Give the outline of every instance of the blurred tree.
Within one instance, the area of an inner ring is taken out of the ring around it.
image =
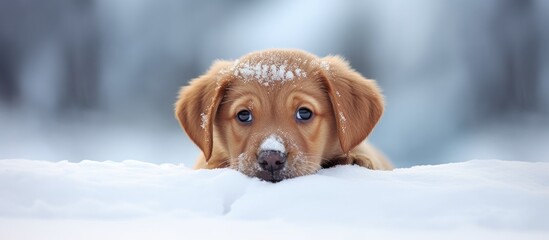
[[[535,17],[535,5],[533,0],[516,1],[510,0],[492,2],[483,8],[471,3],[463,12],[463,16],[465,31],[464,37],[468,74],[474,84],[472,89],[475,93],[475,102],[476,116],[484,119],[489,118],[500,118],[511,113],[518,113],[529,112],[538,110],[540,98],[536,89],[539,87],[539,75],[540,59],[538,55],[540,48],[540,30]],[[475,122],[480,123],[485,122],[481,119],[474,119]]]
[[[18,88],[17,82],[15,76],[15,64],[16,54],[13,53],[12,49],[10,49],[8,44],[2,41],[5,39],[0,36],[0,102],[4,102],[11,105],[15,102],[17,98]]]
[[[99,95],[99,60],[100,46],[97,15],[93,0],[81,0],[72,2],[65,13],[61,34],[61,45],[64,52],[63,59],[65,67],[64,83],[60,86],[63,88],[60,103],[62,109],[71,108],[83,109],[97,107]]]

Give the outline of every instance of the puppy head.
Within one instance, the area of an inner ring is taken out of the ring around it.
[[[346,62],[338,57],[319,58],[306,52],[291,50],[270,50],[249,54],[234,62],[219,61],[204,75],[192,81],[189,86],[182,88],[176,106],[176,116],[191,139],[200,147],[206,160],[213,165],[237,169],[247,175],[275,182],[280,180],[314,173],[320,169],[321,165],[332,158],[346,154],[366,138],[381,116],[383,109],[383,100],[378,88],[374,81],[366,79],[350,68]]]

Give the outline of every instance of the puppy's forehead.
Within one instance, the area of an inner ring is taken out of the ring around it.
[[[299,51],[289,50],[268,50],[247,55],[235,61],[229,69],[226,69],[222,72],[229,75],[230,83],[225,93],[226,99],[225,103],[230,103],[231,106],[246,104],[251,104],[250,108],[258,104],[264,107],[281,107],[285,99],[290,100],[294,99],[296,93],[304,94],[323,102],[328,100],[324,88],[320,80],[321,71],[327,71],[329,66],[325,61],[311,54]]]
[[[326,64],[315,56],[305,52],[288,50],[267,50],[247,55],[238,60],[236,60],[229,70],[236,79],[246,83],[253,82],[268,87],[307,78],[313,78],[318,71],[318,67]]]

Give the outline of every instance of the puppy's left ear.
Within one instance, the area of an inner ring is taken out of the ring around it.
[[[333,107],[340,142],[343,152],[347,153],[363,141],[370,133],[382,115],[384,107],[383,97],[379,88],[374,80],[367,79],[351,68],[345,60],[336,56],[331,56],[323,58],[319,63],[321,74]]]

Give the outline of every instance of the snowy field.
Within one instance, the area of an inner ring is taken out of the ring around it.
[[[23,160],[0,160],[0,239],[283,239],[504,239],[549,239],[549,163],[535,163],[492,160],[477,160],[458,163],[397,169],[389,172],[369,170],[354,166],[343,166],[323,170],[315,175],[286,180],[275,184],[252,179],[232,170],[192,170],[182,165],[149,163],[131,160],[120,162],[83,161],[78,163]]]

